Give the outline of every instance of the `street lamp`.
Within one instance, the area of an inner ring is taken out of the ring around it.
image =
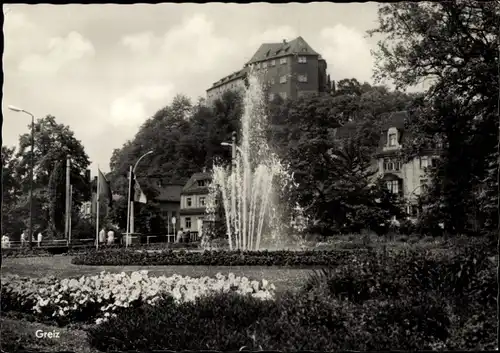
[[[28,233],[29,241],[29,248],[32,249],[33,225],[33,182],[34,160],[34,119],[35,119],[33,114],[23,109],[10,105],[9,104],[8,108],[13,111],[27,114],[27,115],[31,116],[31,147],[30,174],[29,203],[30,203],[29,210],[29,235]]]
[[[130,200],[130,233],[134,233],[135,231],[134,209],[134,199]],[[141,156],[136,162],[132,170],[132,177],[135,178],[135,172],[140,161],[145,157],[153,153],[153,151],[151,150]]]
[[[142,159],[148,155],[153,153],[154,151],[151,150],[144,154],[138,159],[133,168],[133,173],[135,173],[135,171],[139,163]]]

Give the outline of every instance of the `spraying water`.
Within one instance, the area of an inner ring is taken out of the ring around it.
[[[296,229],[300,226],[298,220],[304,220],[301,207],[283,207],[283,196],[289,188],[297,186],[293,183],[293,176],[288,169],[269,148],[266,137],[266,132],[268,128],[268,119],[265,113],[265,100],[262,86],[255,74],[249,74],[249,87],[245,90],[244,103],[244,111],[241,123],[241,144],[236,147],[237,153],[232,167],[214,165],[212,183],[210,187],[210,195],[207,201],[208,220],[215,220],[215,204],[217,197],[222,201],[226,223],[226,233],[230,250],[238,249],[243,250],[258,250],[262,248],[263,235],[275,242],[279,242],[279,238],[288,232],[289,221],[284,219],[285,214],[291,214],[291,220]]]

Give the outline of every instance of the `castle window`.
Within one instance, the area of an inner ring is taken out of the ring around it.
[[[307,57],[305,56],[299,56],[298,59],[298,63],[307,63]]]
[[[275,66],[276,62],[277,61],[273,59],[272,61],[271,59],[271,66]]]
[[[284,57],[280,59],[280,64],[286,64],[287,63],[287,59],[288,58]]]
[[[287,76],[285,75],[283,76],[281,76],[280,79],[280,83],[286,83],[287,81]]]
[[[267,62],[263,62],[262,65],[263,68],[267,68]]]
[[[304,82],[302,83],[308,82],[308,79],[306,74],[300,74],[302,75],[298,75],[298,82]]]

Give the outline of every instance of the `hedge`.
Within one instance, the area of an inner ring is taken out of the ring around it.
[[[167,250],[153,253],[132,251],[128,250],[109,250],[107,251],[91,251],[72,259],[72,263],[78,265],[113,266],[141,265],[146,266],[175,265],[231,266],[333,266],[345,261],[346,258],[349,258],[363,252],[361,249],[356,252],[350,251],[339,251],[335,250],[325,251],[232,251],[209,251],[197,252],[177,251]]]

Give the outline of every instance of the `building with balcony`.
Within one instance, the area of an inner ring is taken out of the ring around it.
[[[205,220],[206,214],[206,204],[209,194],[209,187],[212,177],[211,173],[206,172],[194,173],[181,190],[180,215],[180,228],[183,228],[184,232],[190,232],[199,233],[199,225]]]
[[[265,84],[266,94],[271,101],[278,95],[283,99],[294,99],[304,95],[330,92],[332,84],[326,72],[327,63],[301,36],[289,42],[285,40],[280,43],[265,43],[261,45],[252,57],[241,70],[223,78],[212,85],[207,91],[207,102],[210,106],[216,99],[220,99],[224,93],[231,90],[236,91],[244,89],[246,84],[246,77],[251,70],[260,76],[261,82]]]
[[[409,161],[403,161],[400,153],[404,144],[410,142],[412,138],[411,134],[405,127],[405,122],[409,117],[408,112],[404,111],[390,113],[386,116],[382,125],[381,133],[378,147],[373,160],[371,167],[375,171],[374,178],[381,178],[392,193],[399,194],[406,202],[406,211],[409,215],[416,216],[418,212],[418,198],[426,189],[428,184],[427,171],[428,167],[434,166],[435,162],[439,157],[439,151],[442,146],[436,145],[435,148],[425,150],[418,156],[413,158]],[[352,121],[339,129],[338,137],[345,137],[353,133],[356,128],[356,124]]]

